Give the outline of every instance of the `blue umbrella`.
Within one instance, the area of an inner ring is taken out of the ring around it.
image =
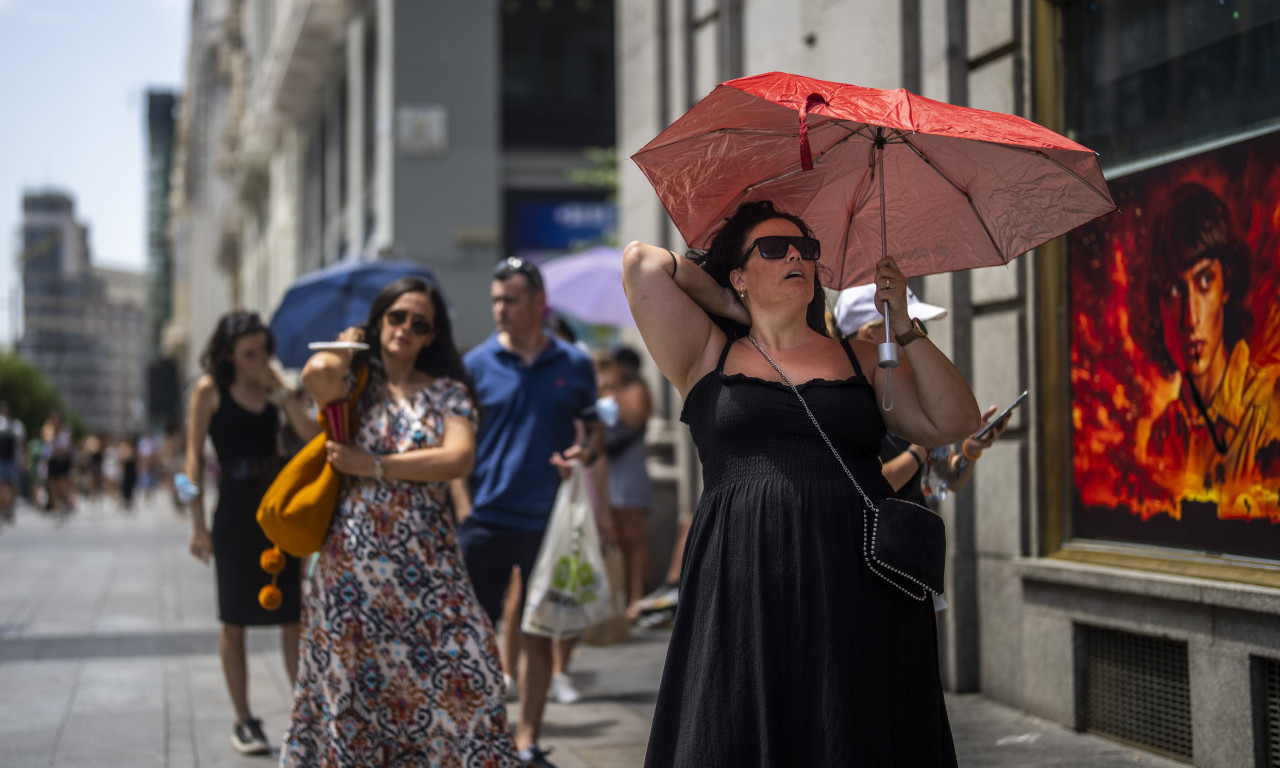
[[[297,368],[303,365],[311,353],[306,346],[311,342],[333,340],[344,328],[365,323],[373,299],[385,286],[402,277],[419,277],[440,288],[433,271],[423,264],[403,261],[364,261],[348,259],[301,277],[288,289],[272,317],[270,327],[276,338],[276,355],[285,367]]]

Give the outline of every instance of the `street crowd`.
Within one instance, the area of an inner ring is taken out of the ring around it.
[[[185,447],[181,426],[175,425],[165,433],[116,435],[89,433],[77,438],[71,425],[60,411],[53,411],[38,429],[28,430],[21,420],[10,414],[8,404],[0,401],[0,519],[12,523],[16,504],[20,499],[42,513],[62,522],[82,504],[110,504],[125,512],[132,511],[136,494],[171,493],[175,467],[180,470]]]
[[[652,503],[645,437],[654,409],[640,354],[624,345],[592,351],[576,341],[570,324],[550,312],[540,267],[514,256],[495,266],[490,293],[495,333],[464,354],[457,348],[441,291],[423,278],[405,276],[385,286],[369,307],[367,321],[318,346],[293,386],[273,359],[275,337],[257,314],[238,310],[222,317],[204,349],[185,425],[158,436],[75,438],[56,412],[29,440],[20,422],[0,410],[0,483],[6,515],[19,495],[60,520],[84,503],[114,495],[127,513],[135,493],[168,492],[191,519],[190,553],[214,569],[221,629],[219,651],[233,715],[230,744],[243,754],[270,754],[272,740],[251,704],[246,628],[279,625],[286,673],[295,682],[292,717],[279,741],[281,765],[553,765],[539,739],[548,700],[571,704],[580,699],[569,669],[581,630],[547,633],[531,620],[531,574],[557,542],[547,533],[558,495],[574,467],[583,467],[593,525],[618,566],[611,574],[620,609],[613,625],[672,623],[673,633],[650,739],[650,765],[749,764],[763,747],[812,764],[845,764],[874,743],[884,765],[955,763],[936,664],[934,613],[942,601],[911,602],[860,565],[857,494],[925,500],[962,486],[1008,419],[991,424],[950,362],[929,341],[923,321],[946,313],[911,296],[892,258],[878,264],[877,284],[847,291],[829,312],[815,267],[819,247],[802,220],[761,203],[742,206],[709,252],[687,256],[634,242],[624,253],[624,286],[650,358],[679,392],[704,468],[704,492],[695,515],[679,521],[668,568],[652,590],[645,521]],[[257,520],[259,504],[295,454],[315,438],[342,481],[319,551],[300,558],[275,550]],[[874,340],[888,320],[906,357],[894,383],[897,409],[879,410],[889,374],[876,366]],[[889,729],[906,712],[928,738],[868,741],[861,731]],[[894,714],[877,706],[881,692],[895,687],[912,692]],[[353,403],[346,436],[335,434],[330,403]],[[833,733],[821,744],[802,736],[825,717]],[[863,628],[867,613],[879,617],[873,638]],[[853,484],[841,483],[828,447]],[[508,701],[520,703],[516,722],[508,722]],[[793,394],[810,418],[795,420]],[[317,412],[329,414],[324,438]]]

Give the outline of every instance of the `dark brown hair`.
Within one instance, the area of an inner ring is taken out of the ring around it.
[[[273,354],[275,349],[275,338],[271,331],[262,321],[258,313],[245,311],[233,311],[221,316],[212,335],[201,354],[199,362],[203,371],[211,376],[220,389],[228,387],[234,382],[235,371],[232,357],[235,344],[240,338],[259,333],[265,334],[268,355]]]
[[[688,258],[702,267],[721,286],[732,288],[729,277],[732,271],[743,266],[749,254],[744,253],[747,246],[746,235],[754,226],[769,220],[780,219],[792,222],[805,236],[814,237],[813,232],[804,221],[797,216],[776,210],[771,201],[743,203],[717,233],[710,246],[705,252],[691,252]],[[820,266],[815,270],[814,295],[807,308],[806,321],[809,327],[824,336],[828,336],[825,320],[825,298],[821,284],[826,268]],[[746,336],[747,327],[726,318],[712,315],[712,319],[730,339]]]
[[[462,382],[468,387],[473,399],[475,395],[473,382],[465,367],[452,335],[451,319],[442,295],[434,285],[418,277],[403,277],[385,286],[373,300],[365,327],[365,341],[371,348],[356,357],[357,364],[362,360],[369,363],[371,374],[383,376],[380,352],[380,339],[381,323],[383,316],[399,297],[408,293],[423,293],[431,301],[434,311],[433,325],[435,336],[431,343],[420,350],[414,364],[415,368],[432,376],[445,376]]]

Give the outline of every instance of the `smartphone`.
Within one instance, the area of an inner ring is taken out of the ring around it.
[[[984,437],[988,433],[1001,421],[1006,417],[1027,398],[1028,392],[1024,390],[1005,410],[989,420],[983,428],[972,436],[978,438]]]

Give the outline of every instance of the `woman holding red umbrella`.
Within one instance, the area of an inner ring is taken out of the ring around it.
[[[891,257],[876,264],[877,304],[888,304],[888,322],[897,335],[902,360],[888,393],[888,371],[877,367],[877,347],[855,340],[844,343],[827,337],[818,265],[819,245],[805,222],[764,202],[744,204],[721,228],[705,254],[690,260],[658,247],[633,241],[624,251],[624,284],[636,323],[657,365],[685,399],[681,419],[688,423],[703,464],[704,490],[687,539],[679,605],[651,733],[646,766],[830,765],[952,766],[956,761],[938,672],[933,604],[910,599],[862,564],[863,501],[832,455],[834,449],[874,502],[893,494],[881,473],[877,451],[886,428],[924,446],[947,445],[973,432],[980,422],[976,401],[962,376],[907,313],[906,280]],[[830,439],[831,449],[815,429],[806,408]],[[805,403],[802,407],[786,380],[794,382]]]

